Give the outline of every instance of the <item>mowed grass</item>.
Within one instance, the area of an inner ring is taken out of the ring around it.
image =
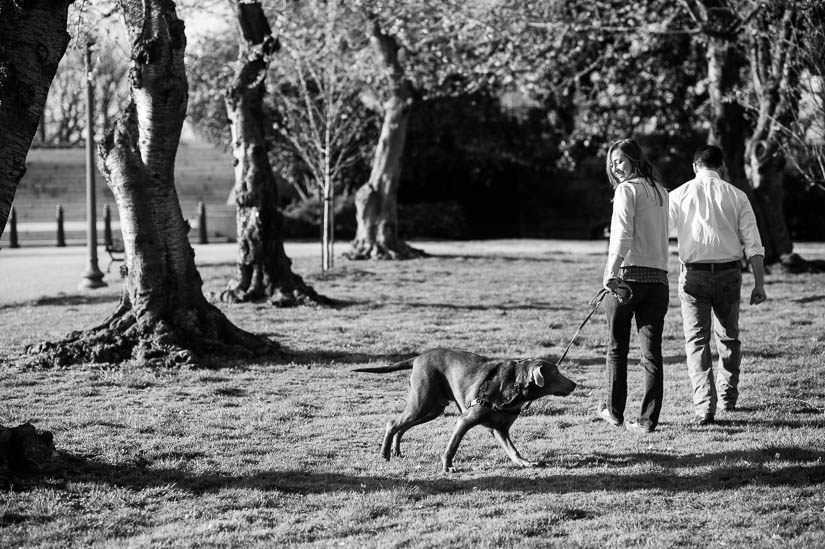
[[[137,365],[86,365],[63,370],[26,371],[13,362],[25,345],[88,326],[114,310],[118,289],[7,304],[0,311],[7,363],[0,372],[0,425],[28,422],[54,433],[60,455],[46,476],[21,488],[0,493],[0,547],[635,547],[825,547],[825,317],[825,274],[768,276],[769,303],[742,307],[743,351],[740,411],[720,414],[712,427],[692,427],[691,388],[686,372],[676,285],[676,258],[671,267],[671,305],[665,327],[666,398],[659,430],[650,436],[636,436],[594,418],[604,373],[605,323],[601,310],[586,325],[561,367],[579,386],[570,397],[538,400],[513,426],[513,439],[525,457],[544,460],[544,468],[520,469],[513,465],[484,428],[471,429],[458,450],[455,474],[441,474],[439,461],[456,419],[454,406],[445,416],[406,433],[402,458],[384,462],[378,451],[387,419],[401,411],[406,396],[408,372],[381,375],[350,372],[355,367],[381,365],[436,346],[464,349],[494,357],[559,356],[588,311],[588,302],[599,287],[604,249],[591,245],[578,252],[567,249],[443,255],[410,262],[339,262],[333,275],[319,275],[316,259],[297,259],[294,268],[321,292],[342,302],[336,309],[274,309],[265,305],[220,306],[238,325],[281,342],[283,358],[251,362],[235,360],[218,369],[156,371]],[[206,292],[219,292],[233,271],[231,264],[201,267]],[[641,377],[635,338],[631,352],[629,418],[638,411]],[[753,279],[745,274],[744,298],[748,297]]]

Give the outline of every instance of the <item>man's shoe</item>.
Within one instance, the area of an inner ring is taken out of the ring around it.
[[[736,403],[727,403],[722,405],[722,410],[728,412],[732,412],[736,410]]]
[[[705,426],[714,423],[714,414],[703,414],[701,415],[695,415],[693,419],[693,424],[700,426]]]
[[[652,433],[655,429],[651,426],[647,425],[643,425],[635,421],[625,422],[625,428],[630,432],[637,434],[645,434]]]
[[[605,407],[600,410],[599,415],[601,419],[602,419],[614,427],[618,427],[622,425],[622,421],[617,418]]]

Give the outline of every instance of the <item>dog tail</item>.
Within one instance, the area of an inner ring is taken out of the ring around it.
[[[380,367],[360,368],[351,370],[355,372],[378,373],[387,373],[404,370],[412,369],[413,362],[416,358],[414,357],[389,365]]]

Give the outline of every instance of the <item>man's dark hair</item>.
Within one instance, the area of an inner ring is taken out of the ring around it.
[[[713,169],[717,169],[722,167],[724,163],[724,156],[722,150],[718,147],[711,145],[701,146],[695,153],[692,161],[698,166]]]

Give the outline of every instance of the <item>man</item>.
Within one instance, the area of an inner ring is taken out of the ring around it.
[[[741,356],[739,333],[740,296],[742,279],[740,264],[743,248],[755,280],[749,303],[756,305],[767,299],[764,287],[764,251],[753,211],[746,194],[721,178],[725,168],[722,150],[714,146],[703,146],[695,152],[693,167],[696,177],[669,193],[669,214],[671,230],[676,232],[681,267],[679,279],[679,288],[688,370],[693,388],[694,422],[699,425],[713,424],[718,405],[724,410],[734,410],[737,403]],[[712,367],[710,341],[712,324],[719,357],[719,366],[715,376]]]

